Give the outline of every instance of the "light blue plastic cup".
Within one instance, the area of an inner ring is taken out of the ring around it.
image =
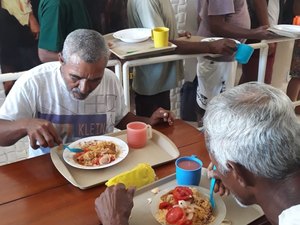
[[[194,155],[190,156],[188,156],[182,157],[177,159],[175,163],[176,167],[176,176],[177,184],[180,185],[199,185],[201,178],[201,172],[203,164],[201,160],[199,159]]]
[[[244,44],[240,43],[242,44],[237,44],[237,51],[235,55],[235,59],[241,64],[247,64],[252,55],[254,51],[254,49],[250,46],[246,44]]]

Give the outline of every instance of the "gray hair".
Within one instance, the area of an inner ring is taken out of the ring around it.
[[[300,169],[300,124],[295,114],[293,104],[285,93],[269,85],[254,82],[241,85],[227,91],[212,99],[207,108],[204,120],[204,126],[206,143],[208,150],[218,163],[220,172],[224,174],[228,171],[227,162],[230,161],[240,164],[253,173],[259,176],[274,179],[281,179]]]
[[[87,29],[79,29],[70,33],[65,40],[62,52],[62,56],[65,62],[70,62],[71,56],[76,55],[82,60],[89,63],[93,63],[97,61],[102,57],[108,61],[110,53],[107,45],[102,35],[96,31]]]

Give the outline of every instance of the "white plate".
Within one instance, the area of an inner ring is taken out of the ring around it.
[[[219,195],[215,194],[214,196],[215,200],[215,204],[216,206],[213,210],[213,214],[215,218],[214,221],[209,224],[210,225],[219,225],[224,219],[226,215],[226,208],[225,204],[222,199]],[[152,215],[156,218],[155,215],[157,214],[158,208],[160,201],[160,197],[176,187],[177,185],[172,187],[171,187],[161,191],[153,198],[151,204],[150,203],[151,211]],[[198,190],[198,191],[209,199],[209,190],[201,187],[199,186],[189,186],[195,188]]]
[[[110,163],[97,166],[85,166],[80,164],[75,161],[73,157],[76,153],[70,151],[66,149],[64,150],[63,154],[63,158],[65,162],[74,167],[81,169],[89,169],[87,170],[99,169],[109,167],[114,165],[122,161],[128,154],[129,150],[128,146],[124,141],[120,139],[115,137],[105,136],[93,136],[81,139],[74,142],[69,145],[72,148],[78,148],[80,142],[96,140],[105,141],[110,141],[114,143],[117,147],[119,151],[120,151],[118,156],[115,160]]]
[[[114,38],[119,39],[124,42],[131,43],[136,43],[144,41],[148,39],[151,35],[151,29],[145,28],[133,28],[129,29],[126,29],[115,32],[113,35]]]
[[[280,25],[275,25],[271,28],[274,28],[280,30],[289,32],[294,33],[299,35],[300,33],[300,26],[298,25],[294,25],[282,24],[278,24]]]

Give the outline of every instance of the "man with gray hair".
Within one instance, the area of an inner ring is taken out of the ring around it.
[[[101,135],[106,133],[113,132],[114,127],[121,129],[125,129],[128,122],[136,120],[145,122],[153,125],[157,123],[165,121],[172,125],[174,119],[172,114],[161,108],[155,111],[150,118],[142,117],[138,117],[128,111],[125,105],[122,87],[119,81],[114,73],[106,68],[109,57],[109,51],[104,39],[98,32],[86,29],[80,29],[74,31],[68,35],[64,43],[62,52],[59,56],[59,62],[51,62],[43,64],[30,70],[19,78],[0,109],[0,146],[6,146],[11,145],[28,134],[30,141],[31,148],[29,152],[30,157],[35,156],[49,152],[49,148],[62,143],[68,143],[83,137]]]
[[[289,225],[299,224],[300,218],[300,124],[295,114],[293,105],[285,93],[269,85],[256,83],[246,83],[221,94],[213,99],[209,104],[206,111],[204,119],[204,124],[206,144],[213,164],[218,168],[213,174],[221,180],[224,186],[234,195],[238,202],[244,205],[257,204],[261,206],[268,219],[272,224]]]
[[[269,221],[274,225],[299,225],[300,217],[300,129],[300,124],[294,112],[292,103],[283,92],[268,85],[256,83],[247,83],[231,89],[213,98],[208,105],[204,119],[204,125],[207,148],[213,164],[218,168],[213,175],[222,181],[224,186],[229,189],[238,201],[244,205],[256,204],[260,205]],[[116,224],[127,225],[132,205],[133,190],[126,190],[124,185],[118,185],[110,187],[96,199],[95,204],[97,213],[103,224],[108,225]],[[118,223],[115,222],[118,217]]]

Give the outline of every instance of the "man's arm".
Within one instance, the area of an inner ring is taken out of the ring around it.
[[[126,129],[126,125],[130,122],[137,121],[143,122],[148,124],[153,125],[160,123],[166,122],[170,125],[172,125],[175,119],[175,117],[173,113],[169,111],[162,108],[159,108],[155,111],[154,111],[150,118],[147,117],[137,116],[130,112],[126,114],[123,118],[116,126],[116,128],[121,129]]]
[[[61,18],[64,18],[62,7],[64,7],[58,1],[54,1],[52,4],[51,1],[45,1],[40,3],[39,10],[39,15],[40,30],[38,46],[38,54],[41,62],[58,61],[58,53],[62,48],[64,40],[64,33],[66,25],[66,21]]]
[[[219,36],[238,39],[254,39],[263,40],[267,39],[274,38],[274,34],[273,34],[267,30],[268,26],[264,26],[254,29],[247,29],[236,26],[226,22],[225,17],[225,15],[222,15],[218,16],[209,16],[209,25],[211,32],[218,36]]]
[[[172,40],[171,42],[178,46],[177,47],[175,51],[175,53],[180,54],[199,54],[206,53],[215,54],[232,55],[236,50],[236,44],[233,40],[227,39],[223,39],[219,40],[210,42],[193,42],[181,40]]]
[[[41,61],[42,62],[58,61],[59,60],[58,56],[58,52],[49,51],[45,49],[39,48],[38,51],[39,58]]]
[[[53,147],[57,144],[58,145],[62,143],[62,142],[51,122],[45,120],[39,119],[33,119],[21,119],[14,121],[0,119],[0,135],[1,137],[0,142],[0,146],[7,146],[12,145],[22,138],[28,135],[30,140],[30,144],[33,149],[39,148],[39,146],[48,147]]]
[[[1,135],[0,142],[0,146],[8,146],[12,145],[18,141],[20,139],[26,136],[27,134],[26,128],[27,122],[24,120],[15,121],[11,121],[0,119],[0,137]]]

